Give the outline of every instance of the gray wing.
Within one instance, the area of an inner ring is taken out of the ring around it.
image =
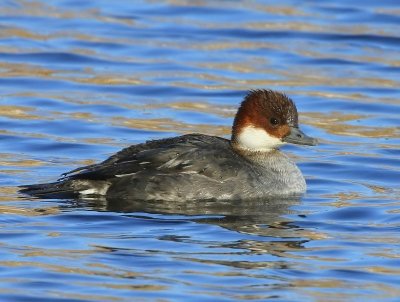
[[[178,137],[151,141],[141,144],[131,146],[122,150],[101,163],[80,168],[72,171],[65,174],[63,179],[72,179],[104,180],[112,178],[136,175],[145,178],[156,175],[171,175],[175,176],[181,173],[188,174],[199,174],[215,180],[222,179],[238,171],[238,161],[243,159],[233,151],[230,146],[228,140],[219,137],[193,134]],[[218,161],[218,168],[210,162],[210,158]]]

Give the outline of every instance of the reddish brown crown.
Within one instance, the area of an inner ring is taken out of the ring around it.
[[[284,94],[270,90],[251,90],[246,96],[240,106],[234,120],[232,131],[232,141],[235,141],[238,134],[247,126],[264,129],[268,132],[268,134],[277,138],[284,138],[290,131],[290,127],[298,127],[298,115],[296,107],[293,101]]]

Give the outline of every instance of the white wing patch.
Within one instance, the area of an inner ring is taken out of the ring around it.
[[[105,196],[110,186],[110,184],[108,184],[100,187],[87,189],[80,191],[79,190],[79,194],[83,196],[88,195],[101,195]]]
[[[135,175],[137,172],[132,172],[134,173],[121,174],[117,174],[114,176],[119,178],[122,177]]]

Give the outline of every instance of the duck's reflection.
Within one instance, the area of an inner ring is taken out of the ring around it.
[[[204,223],[214,224],[235,231],[258,235],[278,237],[293,237],[293,234],[289,236],[288,231],[292,230],[297,228],[286,215],[297,213],[291,208],[300,202],[300,197],[283,198],[279,197],[277,198],[250,200],[216,201],[195,201],[181,202],[143,201],[124,199],[100,199],[80,200],[79,203],[84,202],[85,206],[98,211],[105,211],[125,213],[130,214],[134,213],[149,214],[177,215],[186,216],[189,220]]]
[[[74,200],[74,207],[81,206],[96,211],[118,212],[130,217],[143,219],[147,216],[151,219],[169,219],[172,215],[174,219],[180,219],[215,225],[244,235],[238,240],[229,241],[223,240],[217,244],[221,247],[252,254],[267,254],[273,257],[292,257],[292,252],[303,250],[303,244],[311,239],[307,236],[306,231],[296,226],[297,211],[293,209],[301,200],[297,197],[290,198],[275,198],[260,200],[222,201],[211,201],[175,202],[150,202],[121,199],[108,200],[106,199]],[[286,260],[281,263],[274,258],[272,262],[235,263],[238,261],[208,260],[214,263],[217,262],[224,265],[233,266],[265,266],[287,266]],[[163,236],[159,239],[175,241],[186,240],[172,235],[167,237]],[[159,214],[164,215],[160,218]]]

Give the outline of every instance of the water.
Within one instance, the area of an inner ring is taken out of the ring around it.
[[[400,114],[400,6],[398,1],[184,1],[5,1],[0,3],[0,101],[1,169],[0,208],[0,301],[398,301],[400,297],[400,189]],[[268,88],[284,91],[297,102],[303,131],[321,140],[318,147],[285,146],[285,151],[298,162],[307,179],[309,191],[301,200],[236,203],[108,203],[100,201],[58,200],[40,200],[18,196],[15,185],[52,181],[62,173],[73,168],[102,160],[122,147],[147,140],[194,132],[228,136],[235,109],[246,91],[253,88]]]

